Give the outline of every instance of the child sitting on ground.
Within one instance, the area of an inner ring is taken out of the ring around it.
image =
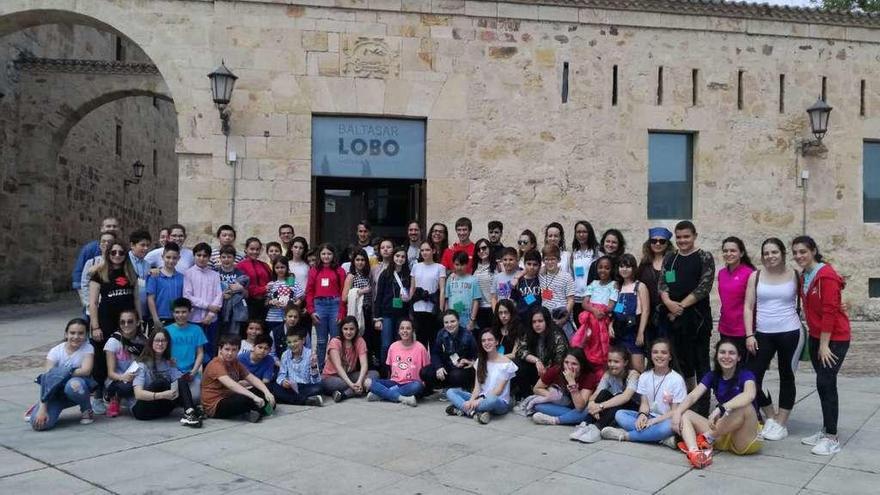
[[[323,405],[323,399],[321,395],[321,381],[318,369],[317,357],[311,353],[311,349],[305,346],[305,336],[302,331],[295,329],[289,329],[287,335],[288,349],[282,354],[280,368],[276,380],[271,383],[272,391],[278,398],[279,402],[287,404],[321,406]]]

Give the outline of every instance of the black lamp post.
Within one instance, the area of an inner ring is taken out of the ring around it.
[[[143,176],[145,165],[139,160],[138,160],[132,164],[134,179],[124,179],[124,186],[128,186],[130,184],[139,184],[140,180]]]
[[[212,72],[208,76],[211,81],[211,87],[213,100],[220,113],[223,134],[228,136],[229,132],[229,118],[228,105],[231,99],[235,83],[238,78],[226,67],[224,62]]]
[[[811,130],[815,138],[814,140],[806,141],[801,144],[801,148],[802,154],[806,154],[808,148],[817,147],[821,146],[822,140],[827,132],[830,114],[833,108],[820,98],[815,103],[806,110],[809,117]]]

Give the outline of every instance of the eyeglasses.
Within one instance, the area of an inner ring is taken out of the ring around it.
[[[136,320],[130,319],[126,320],[120,320],[120,324],[124,325],[128,325],[136,323]]]
[[[122,256],[126,254],[125,251],[121,250],[112,250],[108,253],[111,255],[116,256]]]
[[[527,240],[520,240],[516,242],[518,243],[517,244],[521,246],[527,245],[531,242]]]
[[[155,338],[153,341],[154,344],[167,344],[168,342],[168,340],[164,338],[158,339],[160,338]]]
[[[667,240],[662,238],[658,238],[660,239],[650,239],[650,243],[652,244],[661,245],[665,245],[667,242]]]

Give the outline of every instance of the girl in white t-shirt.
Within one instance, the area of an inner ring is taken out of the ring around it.
[[[439,327],[435,312],[440,301],[445,298],[446,272],[445,267],[435,261],[437,254],[433,244],[427,240],[420,244],[420,261],[414,265],[411,271],[411,287],[415,288],[411,298],[414,323],[419,341],[427,348],[434,344]]]
[[[80,424],[90,424],[94,422],[94,415],[90,401],[90,391],[96,383],[90,378],[94,360],[94,348],[86,338],[87,324],[82,318],[74,318],[68,322],[65,331],[65,342],[57,345],[49,351],[45,364],[46,373],[42,374],[40,401],[29,408],[24,417],[37,432],[53,428],[57,423],[61,413],[66,408],[79,405],[81,413]],[[49,389],[54,381],[46,377],[55,368],[68,369],[72,371],[62,389],[53,392]]]
[[[476,376],[473,391],[469,393],[460,388],[448,389],[446,395],[451,404],[445,409],[448,415],[464,415],[473,417],[480,425],[489,423],[492,415],[504,415],[510,410],[511,403],[510,392],[510,380],[516,375],[517,367],[510,359],[498,353],[499,335],[492,329],[481,330],[477,361],[475,362]]]
[[[639,378],[636,392],[642,397],[639,411],[619,410],[615,415],[615,420],[621,428],[608,426],[601,430],[601,438],[615,440],[654,443],[661,442],[676,449],[671,419],[675,409],[687,396],[685,383],[681,375],[670,368],[673,357],[671,343],[663,338],[653,341],[650,350],[652,367],[645,371]]]

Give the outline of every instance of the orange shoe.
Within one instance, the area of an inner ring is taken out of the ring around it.
[[[676,445],[679,450],[683,453],[687,455],[689,453],[689,449],[684,441],[679,441]]]
[[[687,453],[688,460],[694,468],[698,469],[702,469],[712,464],[712,456],[711,452],[706,452],[702,450],[695,450]]]
[[[120,411],[120,406],[118,398],[114,397],[111,401],[107,409],[106,416],[111,417],[115,417],[119,415]]]
[[[698,448],[704,450],[712,450],[712,444],[707,440],[703,433],[697,435],[696,439]]]

